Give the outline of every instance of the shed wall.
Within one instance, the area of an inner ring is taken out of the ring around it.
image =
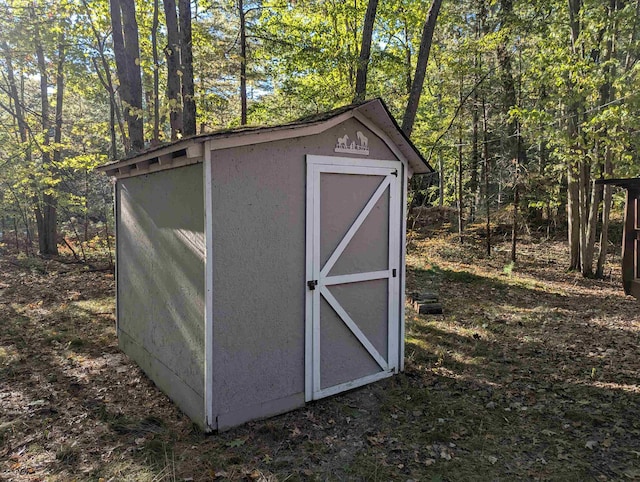
[[[217,428],[223,429],[253,418],[268,416],[283,412],[304,404],[305,378],[305,257],[306,155],[312,154],[367,159],[397,159],[388,147],[376,136],[356,120],[351,119],[318,135],[212,152],[213,282],[213,412],[217,419]],[[353,139],[359,130],[369,138],[369,156],[334,153],[337,138],[347,134]]]
[[[195,422],[204,426],[204,268],[205,248],[204,225],[203,170],[202,164],[189,166],[121,180],[118,185],[117,194],[119,212],[117,248],[118,262],[118,336],[121,349],[137,362],[153,381]]]

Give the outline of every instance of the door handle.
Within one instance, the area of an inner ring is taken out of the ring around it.
[[[307,281],[307,286],[309,289],[310,290],[315,290],[315,288],[318,284],[318,280],[310,280],[312,281]]]

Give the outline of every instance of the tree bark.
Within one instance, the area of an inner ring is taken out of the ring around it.
[[[171,140],[175,140],[183,133],[181,90],[180,83],[181,85],[180,77],[178,73],[180,64],[180,47],[178,23],[175,0],[163,0],[167,32],[167,45],[164,50],[167,67],[167,95],[170,112]]]
[[[134,0],[110,0],[110,7],[112,27],[112,34],[116,64],[119,81],[119,93],[124,105],[124,116],[128,127],[131,150],[135,152],[144,149],[144,132],[142,102],[142,88],[139,56],[138,28],[136,19]]]
[[[457,185],[458,191],[457,195],[458,199],[458,224],[459,240],[461,244],[464,243],[464,238],[463,193],[463,153],[462,144],[463,140],[462,136],[463,128],[463,117],[461,109],[458,127],[458,161],[457,172],[458,176]],[[463,93],[464,77],[461,76],[460,83],[460,90],[459,95],[460,101],[460,105],[462,105],[464,101]]]
[[[489,173],[490,169],[488,143],[488,123],[484,96],[482,100],[483,134],[483,147],[484,169],[484,182],[486,217],[486,241],[487,255],[491,257],[491,224],[490,207],[489,184]]]
[[[160,141],[160,124],[159,101],[159,60],[157,42],[157,35],[159,23],[159,0],[153,0],[153,15],[151,35],[153,66],[153,122],[152,145],[157,145]]]
[[[609,220],[612,202],[612,187],[609,185],[605,185],[603,191],[602,225],[601,230],[599,252],[596,270],[596,277],[601,278],[604,276],[604,270],[608,249],[608,236]],[[601,87],[600,92],[601,105],[610,102],[615,96],[615,90],[613,86],[613,80],[616,75],[616,66],[610,66],[609,62],[613,56],[616,49],[617,23],[614,23],[613,31],[607,43],[607,51],[605,55],[605,60],[608,65],[605,71],[605,81]],[[605,149],[603,175],[608,178],[612,177],[613,173],[613,150],[608,143]],[[634,19],[631,37],[631,41],[635,40],[638,14],[640,14],[640,1],[636,1],[636,15]],[[619,3],[615,0],[611,0],[610,5],[610,12],[614,12],[618,7]],[[625,73],[631,63],[629,53],[625,61],[624,67]],[[605,139],[607,133],[605,129]]]
[[[100,60],[104,73],[102,73],[96,59],[92,57],[92,62],[99,79],[109,96],[110,104],[110,128],[111,150],[111,160],[117,159],[118,155],[118,151],[116,133],[116,124],[118,127],[122,138],[122,142],[127,152],[129,149],[129,142],[123,122],[119,106],[116,100],[115,90],[111,73],[111,68],[105,54],[105,41],[99,33],[91,14],[92,13],[87,0],[83,0],[83,4],[88,18],[90,27],[94,35]]]
[[[41,126],[43,135],[41,152],[43,168],[47,171],[50,176],[53,176],[53,170],[52,161],[49,149],[50,143],[50,109],[48,93],[48,78],[46,62],[42,43],[38,27],[34,27],[34,39],[37,62],[40,78],[41,114]],[[46,188],[42,195],[42,215],[39,219],[38,225],[39,245],[39,250],[42,255],[58,255],[57,239],[56,199],[54,195],[47,192]],[[36,24],[34,11],[32,13],[34,20],[34,24]]]
[[[570,253],[570,270],[581,270],[581,247],[583,239],[581,225],[582,218],[581,213],[581,192],[580,183],[585,180],[578,158],[577,147],[579,143],[579,101],[573,101],[569,108],[568,133],[569,139],[576,147],[570,148],[569,157],[567,166],[568,200],[567,206]],[[579,14],[581,7],[581,0],[568,0],[569,12],[571,51],[575,57],[578,53],[578,41],[580,30]]]
[[[191,136],[196,134],[196,109],[193,70],[192,39],[191,14],[191,4],[190,0],[178,0],[179,15],[180,23],[180,42],[182,82],[183,120],[183,134],[186,136]]]
[[[442,0],[433,0],[424,25],[419,50],[416,68],[409,97],[405,111],[402,124],[402,131],[410,138],[413,129],[419,103],[422,92],[434,32]]]
[[[368,68],[370,57],[372,36],[378,2],[378,0],[369,0],[365,16],[363,28],[362,41],[356,75],[355,95],[353,101],[354,103],[364,101],[366,97],[367,78]]]
[[[601,229],[599,254],[597,264],[596,273],[596,277],[603,278],[604,274],[604,270],[608,249],[608,236],[609,222],[612,200],[612,185],[605,185],[603,195],[602,225]],[[605,164],[604,173],[608,178],[613,174],[612,151],[608,145],[605,154]]]
[[[247,125],[247,89],[246,66],[247,61],[246,36],[245,14],[243,0],[238,0],[238,4],[240,25],[240,85],[241,111],[241,125]]]

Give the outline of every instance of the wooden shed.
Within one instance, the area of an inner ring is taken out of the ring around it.
[[[622,250],[622,273],[624,290],[627,295],[631,295],[640,300],[640,178],[627,178],[625,179],[600,179],[595,182],[599,184],[609,184],[624,188],[627,192],[623,233]]]
[[[414,174],[433,171],[402,132],[382,101],[377,99],[275,127],[248,128],[205,134],[175,142],[99,168],[116,179],[117,292],[116,309],[119,345],[191,419],[206,431],[226,429],[252,419],[275,415],[304,405],[308,402],[382,379],[403,369],[404,345],[405,229],[407,180]]]

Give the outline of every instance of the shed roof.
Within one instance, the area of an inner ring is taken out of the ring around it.
[[[97,168],[109,175],[119,177],[133,176],[170,168],[202,162],[204,149],[204,142],[209,142],[210,149],[215,150],[318,134],[350,118],[357,119],[381,138],[398,157],[406,161],[415,175],[433,172],[432,168],[411,141],[403,132],[382,100],[378,98],[360,103],[348,105],[326,112],[302,118],[289,123],[274,126],[260,127],[245,127],[215,131],[185,138],[169,143],[153,147],[120,160],[109,163]]]

